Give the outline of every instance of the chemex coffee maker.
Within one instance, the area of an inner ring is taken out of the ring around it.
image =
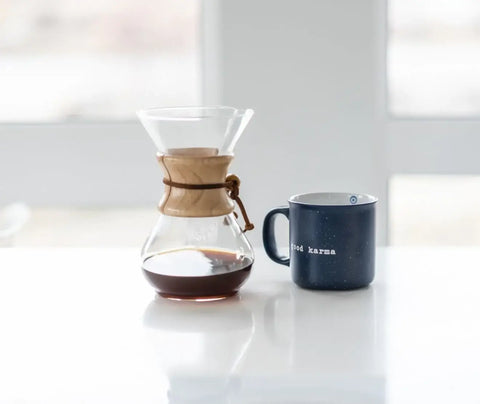
[[[212,107],[187,107],[146,109],[138,112],[139,118],[158,149],[157,158],[163,170],[164,193],[159,205],[160,216],[156,225],[147,240],[142,250],[143,271],[150,283],[161,296],[172,299],[207,300],[221,299],[235,294],[248,277],[254,260],[253,250],[245,235],[245,231],[253,229],[239,195],[240,180],[236,176],[227,174],[228,168],[234,158],[233,149],[253,114],[251,109],[241,110],[230,107],[216,106]],[[234,200],[241,211],[245,225],[241,227],[237,221]]]

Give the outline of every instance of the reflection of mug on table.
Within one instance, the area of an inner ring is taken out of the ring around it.
[[[377,318],[382,312],[381,308],[376,307],[374,287],[352,292],[314,292],[298,289],[292,285],[285,293],[270,298],[266,304],[264,313],[266,335],[271,338],[273,344],[281,345],[287,349],[290,360],[289,366],[294,370],[308,370],[318,373],[335,374],[333,373],[378,374],[383,368],[383,330],[376,329]]]

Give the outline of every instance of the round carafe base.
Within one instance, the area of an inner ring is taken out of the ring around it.
[[[195,277],[167,276],[153,273],[143,270],[145,276],[149,282],[160,296],[165,298],[177,300],[205,301],[208,300],[221,300],[235,295],[239,289],[246,281],[250,275],[251,265],[249,267],[229,273],[218,275]]]
[[[143,262],[143,273],[149,282],[161,297],[173,300],[206,301],[222,300],[236,294],[241,286],[245,283],[249,276],[254,259],[246,257],[238,258],[236,254],[224,251],[210,250],[181,249],[151,256]],[[194,276],[197,272],[201,276]]]
[[[170,300],[177,301],[183,301],[206,302],[210,302],[224,300],[237,295],[238,291],[231,292],[233,293],[223,295],[213,296],[199,296],[189,297],[178,295],[172,295],[165,293],[157,292],[160,297]]]

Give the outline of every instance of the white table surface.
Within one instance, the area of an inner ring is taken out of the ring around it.
[[[0,403],[334,403],[480,403],[480,249],[445,248],[441,249],[391,249],[378,249],[377,276],[371,288],[349,292],[316,292],[301,290],[291,283],[288,269],[270,262],[259,249],[251,277],[238,297],[219,302],[174,302],[157,298],[140,272],[138,251],[127,249],[0,249]]]

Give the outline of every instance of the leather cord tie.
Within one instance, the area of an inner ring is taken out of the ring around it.
[[[204,190],[213,189],[226,188],[228,196],[237,203],[245,222],[245,227],[242,232],[245,232],[254,229],[254,224],[250,222],[250,221],[245,208],[239,196],[239,192],[240,180],[236,175],[231,174],[227,176],[226,181],[222,183],[202,184],[188,184],[175,182],[170,180],[166,178],[163,178],[163,183],[169,186],[179,188],[197,190]],[[234,211],[235,216],[237,216]]]

